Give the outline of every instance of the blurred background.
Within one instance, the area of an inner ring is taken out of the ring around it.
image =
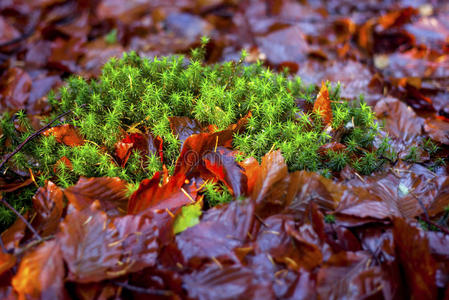
[[[388,111],[412,109],[405,121],[422,125],[426,133],[439,142],[448,143],[449,94],[447,90],[449,78],[448,52],[449,48],[449,5],[447,1],[393,0],[382,1],[372,0],[361,1],[343,0],[328,1],[258,0],[235,1],[205,0],[94,0],[65,1],[57,0],[1,0],[0,5],[0,111],[17,111],[21,109],[32,115],[45,114],[49,108],[46,102],[46,95],[50,89],[60,86],[63,79],[71,74],[79,74],[85,77],[97,76],[106,60],[112,56],[120,57],[124,51],[134,50],[141,55],[150,57],[176,53],[186,53],[199,44],[199,38],[205,34],[211,37],[207,57],[208,63],[237,59],[242,48],[248,51],[247,63],[260,60],[273,69],[288,68],[292,74],[299,75],[307,83],[320,84],[321,80],[339,81],[343,84],[342,97],[351,99],[363,94],[366,101],[374,107],[382,100],[376,109],[377,117],[384,118],[388,130]],[[389,133],[394,137],[394,127]],[[35,127],[39,127],[38,121],[34,121]]]

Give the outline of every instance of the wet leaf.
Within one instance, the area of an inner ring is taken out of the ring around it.
[[[38,298],[47,297],[55,299],[63,299],[65,295],[64,288],[64,265],[58,241],[54,240],[45,242],[39,246],[33,251],[29,252],[22,260],[19,266],[19,270],[12,280],[12,285],[22,298],[29,297]]]
[[[60,233],[57,237],[61,244],[61,251],[69,270],[68,279],[77,282],[95,282],[118,277],[141,270],[146,267],[154,265],[156,261],[158,248],[157,238],[161,224],[155,224],[150,217],[129,215],[122,217],[111,218],[99,209],[99,202],[97,201],[82,211],[71,209],[61,224]]]
[[[126,182],[115,177],[113,178],[109,177],[89,178],[81,177],[76,184],[65,189],[64,194],[70,203],[78,210],[82,210],[92,205],[94,201],[98,200],[101,206],[102,210],[106,211],[109,215],[121,215],[126,213],[128,202]]]
[[[162,209],[175,210],[187,204],[193,203],[197,195],[197,191],[194,182],[186,183],[185,177],[181,174],[170,177],[167,183],[160,185],[161,177],[160,172],[156,172],[152,179],[146,179],[141,182],[137,191],[130,197],[128,205],[128,213],[133,214],[143,213],[144,211],[149,210]]]
[[[34,209],[36,213],[36,216],[33,220],[32,224],[42,237],[44,237],[55,233],[58,228],[60,220],[61,219],[64,207],[63,198],[63,191],[52,182],[48,181],[45,186],[38,189],[32,200]]]
[[[436,270],[436,263],[430,253],[429,243],[422,231],[404,221],[403,219],[395,218],[394,221],[394,239],[397,251],[398,258],[400,259],[401,265],[404,270],[404,275],[409,291],[409,296],[413,299],[435,299],[437,296],[437,291],[435,282]]]

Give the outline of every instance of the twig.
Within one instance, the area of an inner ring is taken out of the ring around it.
[[[0,170],[6,163],[6,162],[24,147],[24,145],[39,135],[44,131],[50,127],[53,123],[66,115],[74,111],[72,109],[59,115],[54,119],[43,127],[25,139],[22,143],[18,145],[14,151],[6,155],[0,165]],[[82,107],[86,106],[86,104],[83,104],[79,106]]]
[[[0,247],[2,251],[2,252],[7,253],[8,251],[5,246],[1,237],[0,235]]]
[[[255,218],[264,226],[268,228],[268,225],[263,221],[261,217],[256,214],[254,214]]]
[[[20,214],[17,210],[1,197],[0,200],[0,202],[4,204],[7,208],[14,212],[25,224],[36,237],[38,240],[42,241],[42,238],[30,223]]]
[[[33,14],[32,13],[29,24],[25,30],[24,33],[17,37],[2,43],[0,43],[0,48],[12,45],[20,42],[26,39],[32,35],[35,31],[40,18],[41,14],[40,12],[37,12]]]
[[[15,256],[19,256],[30,249],[31,248],[43,242],[54,238],[54,236],[52,235],[44,237],[40,240],[34,240],[25,245],[24,247],[20,248],[16,251],[14,253]]]
[[[112,281],[113,284],[119,286],[128,290],[144,294],[162,296],[168,297],[173,296],[173,292],[168,290],[149,289],[131,285],[130,284],[117,281]]]

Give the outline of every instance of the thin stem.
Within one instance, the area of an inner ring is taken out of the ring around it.
[[[11,158],[17,153],[30,141],[39,135],[44,131],[50,127],[53,123],[66,115],[74,111],[72,109],[59,115],[54,119],[43,127],[25,139],[22,143],[18,145],[14,151],[6,155],[0,165],[0,169],[8,162],[10,158]],[[86,104],[83,104],[79,106],[82,107],[86,106]]]
[[[116,281],[112,281],[113,284],[119,286],[128,290],[144,294],[162,296],[168,297],[173,296],[173,292],[168,290],[161,290],[144,288],[136,286],[130,285],[131,284]]]
[[[25,224],[36,237],[39,241],[42,241],[42,238],[34,228],[19,212],[12,206],[6,201],[2,198],[0,198],[0,202],[4,204],[7,208],[14,212]]]

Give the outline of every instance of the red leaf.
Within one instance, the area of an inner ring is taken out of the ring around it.
[[[233,130],[225,130],[214,133],[202,133],[193,135],[186,139],[180,154],[177,160],[174,174],[184,174],[188,179],[201,163],[202,159],[208,152],[212,152],[216,147],[220,146],[230,148],[232,147]]]
[[[332,110],[330,101],[329,94],[326,84],[323,82],[319,93],[318,94],[313,107],[313,112],[319,114],[322,118],[324,125],[326,126],[331,124],[333,116],[332,115]]]
[[[158,137],[154,138],[150,133],[149,137],[139,133],[134,133],[127,135],[120,141],[116,143],[115,148],[116,157],[117,157],[120,163],[121,167],[125,166],[133,150],[137,150],[141,152],[142,156],[146,155],[149,153],[157,153],[163,162],[163,156],[162,149],[163,145],[162,138]]]
[[[203,159],[206,169],[210,172],[219,180],[224,183],[235,197],[239,197],[241,195],[246,194],[247,190],[247,178],[239,164],[235,161],[235,157],[233,155],[234,152],[222,147],[218,147],[216,152],[208,152]]]
[[[156,223],[148,216],[137,216],[129,215],[122,217],[109,218],[104,212],[99,210],[99,202],[95,201],[91,206],[81,211],[72,208],[61,225],[61,231],[58,236],[61,243],[61,251],[69,269],[68,280],[82,282],[96,282],[117,277],[141,270],[155,264],[159,247],[157,239],[159,231],[163,224]]]
[[[81,136],[76,128],[69,124],[63,124],[65,125],[57,126],[53,127],[43,132],[42,134],[46,136],[52,135],[56,137],[57,142],[62,143],[66,145],[71,147],[84,145],[85,141],[84,140]]]
[[[167,209],[172,210],[193,202],[192,200],[196,199],[197,193],[194,183],[188,184],[185,183],[185,177],[181,174],[170,177],[167,183],[166,183],[161,186],[159,185],[161,176],[160,172],[156,172],[151,180],[146,179],[141,182],[139,187],[130,198],[128,206],[128,213],[135,214],[148,210],[161,209]]]
[[[59,243],[55,240],[45,242],[33,251],[27,253],[21,262],[17,274],[12,280],[12,284],[15,289],[23,299],[31,297],[37,298],[60,299],[64,299],[64,265],[60,250]]]
[[[64,194],[68,200],[76,209],[81,210],[91,205],[95,200],[99,201],[102,209],[110,215],[118,215],[125,214],[127,210],[128,198],[126,195],[127,188],[126,187],[126,182],[116,177],[114,178],[108,177],[88,178],[82,177],[78,180],[77,184],[65,189]]]
[[[56,162],[53,169],[54,173],[57,173],[59,165],[62,164],[66,166],[69,170],[72,170],[73,168],[71,161],[65,156],[63,156]]]

